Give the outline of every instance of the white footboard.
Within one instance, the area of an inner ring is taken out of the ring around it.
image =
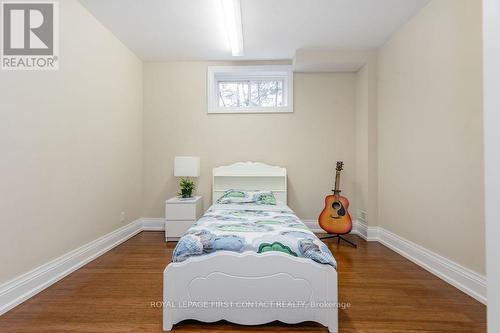
[[[186,319],[193,319],[205,322],[212,322],[224,319],[234,323],[248,325],[262,324],[277,320],[287,323],[296,323],[306,321],[314,321],[328,327],[330,332],[338,332],[337,289],[337,273],[333,267],[317,263],[309,259],[301,258],[278,252],[271,252],[260,254],[248,252],[242,254],[233,252],[221,251],[213,254],[190,258],[182,263],[170,263],[164,271],[164,289],[163,328],[166,332],[172,329],[172,325]]]

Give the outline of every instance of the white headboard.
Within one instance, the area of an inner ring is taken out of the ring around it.
[[[287,178],[286,169],[277,166],[273,166],[258,162],[238,162],[231,165],[213,168],[212,199],[213,204],[223,195],[224,191],[231,189],[246,190],[268,190],[273,191],[277,200],[286,204],[287,202]]]

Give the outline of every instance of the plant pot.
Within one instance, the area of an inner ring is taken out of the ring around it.
[[[181,197],[184,198],[188,198],[192,197],[192,191],[191,189],[187,190],[189,189],[181,189]]]

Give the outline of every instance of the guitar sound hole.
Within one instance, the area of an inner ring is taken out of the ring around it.
[[[338,216],[344,216],[346,211],[345,210],[343,206],[340,202],[335,202],[332,204],[332,208],[336,210]]]

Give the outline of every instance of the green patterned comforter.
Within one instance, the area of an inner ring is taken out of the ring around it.
[[[272,251],[278,251],[297,257],[308,258],[322,264],[327,264],[336,268],[336,262],[327,246],[310,231],[287,206],[283,205],[274,206],[270,205],[213,205],[202,218],[195,223],[179,241],[173,253],[173,262],[181,262],[193,256],[197,256],[218,251],[228,251],[241,252],[250,251],[261,253]]]

